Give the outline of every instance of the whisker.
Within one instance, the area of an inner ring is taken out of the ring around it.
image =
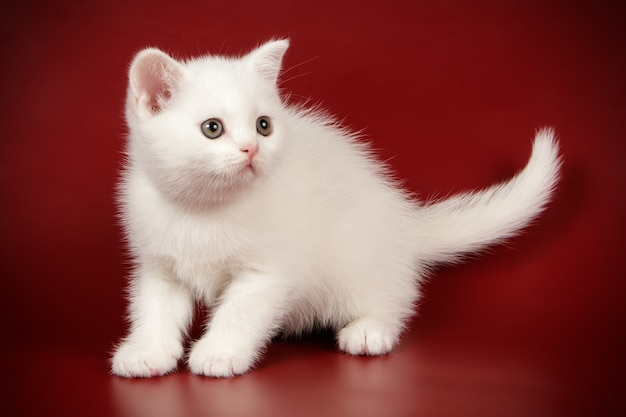
[[[292,80],[302,77],[307,76],[312,74],[312,72],[306,72],[308,73],[303,73],[294,75],[286,79],[281,79],[279,83],[281,85]]]
[[[320,57],[318,56],[317,56],[301,62],[283,70],[281,74],[285,74],[294,69],[301,66],[309,63]]]
[[[282,85],[282,83],[287,82],[300,77],[307,76],[312,74],[312,72],[307,72],[300,74],[291,76],[291,77],[284,79],[282,77],[283,76],[293,70],[309,63],[316,59],[318,59],[318,57],[313,57],[309,59],[304,61],[303,61],[283,70],[281,73],[281,79],[279,81],[279,85]]]

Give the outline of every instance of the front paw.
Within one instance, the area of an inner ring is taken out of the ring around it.
[[[129,378],[140,377],[154,377],[164,375],[176,369],[179,360],[184,350],[180,344],[167,344],[150,341],[137,342],[137,341],[127,340],[117,347],[112,359],[112,373],[116,375]]]
[[[188,363],[191,371],[195,374],[210,377],[230,377],[243,374],[249,371],[253,366],[257,356],[256,352],[243,349],[227,343],[214,342],[207,339],[200,339],[194,346],[189,356]]]

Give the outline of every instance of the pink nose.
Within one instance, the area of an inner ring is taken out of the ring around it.
[[[252,160],[257,153],[258,151],[258,144],[254,143],[249,143],[251,144],[245,144],[247,145],[241,147],[240,150],[245,153],[246,153],[249,159]]]

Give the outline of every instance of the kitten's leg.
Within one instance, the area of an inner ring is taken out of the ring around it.
[[[387,317],[383,319],[374,315],[365,315],[351,322],[339,331],[337,338],[339,347],[341,350],[352,355],[382,355],[391,351],[399,341],[399,336],[404,327],[403,325],[405,318],[402,317],[392,318]]]
[[[130,309],[131,329],[129,334],[116,349],[112,359],[112,373],[125,377],[150,377],[163,375],[175,369],[183,353],[183,333],[189,325],[193,310],[193,300],[187,290],[167,276],[164,270],[156,265],[142,265],[130,288]]]
[[[277,331],[281,317],[284,313],[285,290],[284,284],[278,283],[269,276],[258,272],[246,272],[235,279],[226,290],[207,327],[207,333],[193,346],[188,362],[192,373],[213,377],[228,377],[247,372],[254,364],[266,344]]]

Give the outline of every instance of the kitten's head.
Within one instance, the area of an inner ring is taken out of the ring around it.
[[[129,69],[129,83],[126,113],[130,131],[129,158],[146,172],[159,190],[169,199],[192,205],[204,205],[226,200],[267,174],[280,155],[286,133],[286,111],[280,99],[277,82],[283,56],[288,46],[288,40],[270,41],[241,58],[228,58],[217,56],[207,56],[185,61],[178,61],[158,49],[148,48],[138,53]]]

